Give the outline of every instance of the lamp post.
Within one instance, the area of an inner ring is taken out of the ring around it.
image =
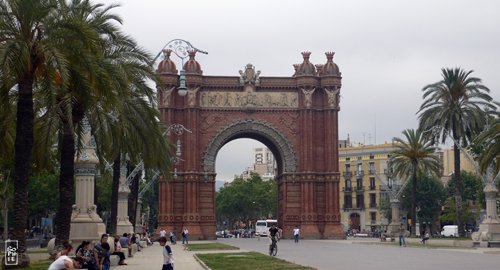
[[[181,39],[173,39],[165,44],[161,51],[156,55],[152,62],[153,64],[165,50],[169,49],[178,57],[182,60],[182,68],[179,73],[179,87],[177,88],[179,96],[186,96],[187,92],[186,81],[184,66],[184,59],[189,56],[189,52],[191,49],[204,54],[208,54],[208,52],[199,49],[195,47],[188,41]]]
[[[180,161],[184,161],[181,159],[182,153],[181,147],[182,149],[182,147],[180,139],[177,139],[176,144],[176,148],[175,155],[171,157],[171,160],[174,165],[174,173],[173,175],[175,179],[177,176],[177,165]],[[169,126],[165,132],[165,133],[168,137],[172,131],[175,135],[180,136],[186,132],[192,133],[192,132],[181,124],[173,124]]]

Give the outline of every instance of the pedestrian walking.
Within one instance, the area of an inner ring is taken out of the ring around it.
[[[296,224],[295,227],[293,230],[294,238],[294,242],[297,243],[299,242],[300,230]]]
[[[187,228],[184,228],[183,232],[182,233],[183,240],[182,241],[183,245],[185,243],[187,246],[188,242],[189,232]]]
[[[167,241],[166,237],[160,237],[159,242],[160,246],[164,247],[163,250],[163,263],[162,270],[173,270],[174,268],[174,259],[171,247],[165,243],[167,243]]]

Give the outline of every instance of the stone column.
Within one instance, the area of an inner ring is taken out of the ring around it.
[[[390,201],[392,213],[391,223],[388,226],[387,230],[387,234],[392,238],[394,238],[398,236],[399,229],[400,223],[400,203],[399,199],[391,199]]]
[[[472,238],[474,245],[478,246],[487,247],[500,247],[500,221],[497,215],[497,209],[496,200],[498,191],[493,182],[489,182],[485,185],[484,190],[486,202],[486,217],[480,225],[479,227],[479,231],[472,234]]]
[[[135,232],[137,233],[141,233],[141,234],[145,231],[143,231],[141,215],[142,202],[143,201],[139,198],[138,197],[136,210],[135,227]]]
[[[131,192],[126,182],[126,168],[123,163],[120,170],[120,181],[118,195],[118,199],[117,234],[120,235],[124,233],[129,233],[133,232],[133,226],[129,220],[128,213],[128,194]]]
[[[75,193],[76,197],[71,218],[70,238],[73,243],[79,243],[83,240],[99,240],[102,234],[105,233],[105,226],[102,220],[96,212],[96,206],[94,203],[94,186],[96,167],[98,160],[95,151],[95,143],[91,137],[90,128],[86,119],[84,121],[83,149],[79,152],[75,158],[75,170],[76,186]]]

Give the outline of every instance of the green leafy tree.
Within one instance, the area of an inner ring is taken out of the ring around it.
[[[443,143],[451,136],[454,142],[454,166],[456,186],[455,194],[456,206],[456,222],[459,228],[460,236],[463,236],[463,219],[461,215],[461,209],[462,203],[461,199],[462,187],[462,183],[460,177],[460,152],[459,145],[467,145],[470,141],[473,135],[478,133],[484,128],[486,119],[488,118],[487,114],[496,111],[496,107],[491,98],[488,94],[490,90],[482,84],[481,79],[470,76],[473,71],[467,71],[460,68],[450,69],[442,68],[442,81],[425,86],[422,91],[424,92],[423,97],[424,101],[419,110],[419,121],[420,129],[427,130],[434,128],[438,130]]]
[[[466,229],[472,229],[476,224],[479,214],[481,208],[485,207],[485,196],[483,190],[484,186],[481,180],[477,175],[463,171],[461,171],[461,177],[463,186],[461,195],[462,201],[461,213],[463,217],[464,221],[468,228]],[[453,211],[455,206],[456,208],[454,194],[456,188],[455,185],[455,178],[452,178],[448,183],[446,190],[447,196],[448,198],[446,202],[445,209],[441,218],[441,222],[446,225],[453,224],[456,220],[456,213]]]
[[[31,176],[28,189],[30,194],[29,199],[29,209],[30,217],[33,217],[37,219],[51,215],[57,211],[58,206],[59,202],[58,175],[54,174],[42,173],[37,173]]]
[[[392,154],[392,158],[394,173],[402,179],[410,179],[406,181],[411,181],[412,192],[411,193],[412,203],[410,209],[412,222],[416,220],[417,194],[417,180],[419,174],[429,174],[438,175],[440,171],[440,165],[439,160],[435,153],[435,148],[430,141],[425,140],[420,130],[407,129],[402,132],[406,139],[395,138],[395,149]],[[411,231],[411,235],[416,236],[415,226],[412,226]]]
[[[481,180],[481,178],[474,174],[465,171],[461,171],[462,189],[461,197],[463,201],[467,201],[473,204],[477,204],[485,206],[485,196],[483,190],[484,186]],[[448,181],[446,190],[448,197],[453,197],[456,187],[455,179],[457,179],[453,177]]]
[[[438,220],[441,210],[441,208],[445,201],[446,197],[446,192],[442,183],[439,179],[420,174],[417,181],[416,196],[416,207],[419,209],[418,214],[418,219],[422,225],[423,222],[434,224],[434,221]],[[413,182],[412,182],[404,188],[402,199],[402,207],[406,209],[411,209],[412,205],[411,195],[413,188]]]
[[[241,178],[237,178],[227,186],[221,188],[216,195],[216,207],[218,223],[221,224],[228,220],[232,224],[239,222],[249,223],[249,220],[265,219],[270,215],[276,218],[277,210],[277,184],[273,181],[263,181],[258,174],[252,174],[252,178],[245,180]]]

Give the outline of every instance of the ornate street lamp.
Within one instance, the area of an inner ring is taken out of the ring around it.
[[[191,49],[204,54],[208,54],[208,52],[199,49],[195,47],[189,42],[185,40],[181,39],[174,39],[169,41],[156,56],[151,63],[155,63],[155,62],[165,49],[169,49],[182,60],[182,68],[179,75],[179,81],[178,94],[181,96],[186,96],[187,92],[186,81],[184,66],[184,59],[189,56],[189,52]]]

